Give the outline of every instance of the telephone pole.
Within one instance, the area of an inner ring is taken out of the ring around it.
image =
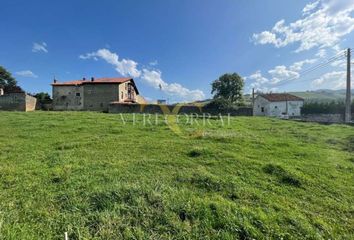
[[[347,76],[346,95],[346,100],[345,117],[345,121],[346,123],[350,123],[351,121],[351,50],[349,47],[347,50]]]
[[[255,100],[255,90],[256,89],[252,88],[252,108],[253,114],[254,116],[254,112],[255,106],[254,108]]]

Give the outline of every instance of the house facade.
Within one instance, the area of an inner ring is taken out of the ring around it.
[[[52,84],[53,90],[52,94],[53,98],[53,110],[75,110],[98,111],[108,111],[109,104],[113,102],[126,103],[144,103],[144,98],[140,95],[133,79],[131,78],[100,78],[96,79],[92,78],[89,80],[83,79],[81,80],[65,82],[58,82],[56,79]]]
[[[303,107],[304,99],[301,98],[294,95],[289,94],[285,93],[272,93],[270,94],[261,94],[256,97],[253,108],[253,116],[269,116],[278,117],[286,115],[291,116],[301,116],[301,108]]]

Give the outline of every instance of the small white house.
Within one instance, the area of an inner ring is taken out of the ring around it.
[[[304,99],[290,94],[284,93],[272,93],[270,94],[260,94],[256,97],[253,108],[253,112],[254,116],[271,116],[278,117],[286,115],[289,116],[301,116],[301,109],[304,103]]]

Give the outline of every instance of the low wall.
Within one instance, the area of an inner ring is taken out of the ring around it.
[[[220,114],[225,115],[229,114],[232,116],[252,116],[252,108],[247,108],[245,107],[237,109],[234,109],[228,112],[221,112],[217,109],[213,109],[195,106],[196,105],[185,105],[181,106],[175,105],[168,105],[146,104],[130,104],[114,103],[109,104],[109,113],[136,113],[159,114],[204,114],[218,115]]]
[[[30,96],[25,93],[10,93],[0,96],[0,110],[13,111],[33,111],[35,110],[36,102],[36,98]]]
[[[330,123],[344,123],[344,114],[305,114],[305,115],[300,116],[301,120],[311,122]],[[352,114],[352,120],[354,120],[354,114]]]
[[[22,93],[12,93],[10,94],[5,94],[1,96],[0,97],[0,110],[15,111],[25,111],[26,109],[26,103],[25,105],[26,99],[26,94]]]

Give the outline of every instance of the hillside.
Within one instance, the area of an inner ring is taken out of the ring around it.
[[[336,101],[344,101],[346,97],[346,91],[344,90],[316,90],[316,91],[296,92],[292,92],[292,94],[303,98],[307,101],[317,101],[321,102]],[[352,95],[354,95],[354,90],[352,90]]]
[[[117,115],[87,112],[46,112],[20,113],[0,112],[0,151],[0,239],[62,239],[66,230],[69,234],[69,239],[279,239],[354,239],[354,193],[353,189],[354,169],[354,127],[342,125],[324,125],[251,117],[230,118],[230,126],[215,119],[205,127],[199,119],[199,125],[186,124],[183,118],[178,126],[170,127],[161,122],[156,125],[143,125],[140,115],[134,125],[132,115]]]
[[[344,101],[346,97],[346,91],[342,89],[343,90],[328,90],[324,89],[326,90],[305,91],[301,92],[289,92],[289,93],[305,99],[306,102],[323,102],[340,101]],[[252,103],[252,95],[250,94],[245,94],[244,97],[244,101],[246,105],[251,105]],[[205,104],[206,104],[212,100],[210,99],[206,99],[206,100],[194,102],[194,103]],[[354,96],[354,90],[352,90],[352,96]]]

